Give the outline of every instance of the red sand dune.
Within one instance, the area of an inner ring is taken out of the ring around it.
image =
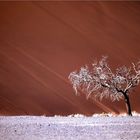
[[[95,113],[110,112],[120,113],[125,111],[125,106],[124,101],[112,103],[109,99],[102,102],[87,100],[84,95],[79,96],[75,96],[72,87],[67,78],[70,72],[80,68],[83,64],[90,64],[95,58],[99,58],[103,55],[108,55],[110,64],[113,68],[124,64],[129,65],[131,61],[137,61],[140,57],[140,2],[0,2],[0,115],[21,115],[23,114],[38,115],[44,114],[49,115],[65,115],[75,113],[80,113],[88,115]],[[140,85],[131,95],[131,102],[133,110],[140,112]]]

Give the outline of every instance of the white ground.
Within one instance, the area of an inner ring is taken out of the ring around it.
[[[124,116],[112,117],[99,116],[93,117],[85,117],[81,116],[75,117],[47,117],[43,116],[37,117],[33,116],[29,116],[7,117],[2,117],[1,115],[0,120],[0,140],[140,140],[140,118],[139,116],[129,117]]]

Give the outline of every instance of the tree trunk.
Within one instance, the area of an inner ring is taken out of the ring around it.
[[[126,106],[127,112],[127,114],[130,116],[132,116],[131,105],[130,104],[129,97],[126,92],[124,93],[123,93]]]

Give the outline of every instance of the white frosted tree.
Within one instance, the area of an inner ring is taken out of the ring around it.
[[[131,93],[133,88],[134,88],[139,85],[140,81],[140,62],[136,63],[137,64],[132,63],[132,66],[128,68],[129,67],[124,66],[117,68],[115,72],[113,72],[108,64],[107,59],[107,57],[102,57],[98,62],[94,62],[91,66],[90,68],[87,66],[81,67],[81,69],[77,72],[78,71],[71,72],[68,78],[72,84],[76,94],[77,94],[78,90],[80,90],[84,92],[88,98],[92,96],[101,100],[104,98],[109,98],[113,101],[118,101],[121,99],[123,99],[124,100],[126,104],[127,114],[131,116],[132,116],[131,107],[129,97],[129,93]]]

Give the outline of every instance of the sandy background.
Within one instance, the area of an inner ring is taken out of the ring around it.
[[[49,115],[64,115],[76,113],[80,113],[88,115],[95,113],[110,112],[120,113],[125,111],[125,106],[123,102],[116,102],[112,104],[112,101],[106,100],[101,103],[97,101],[86,100],[84,95],[75,97],[72,87],[67,78],[70,72],[80,68],[83,64],[90,64],[95,58],[99,58],[103,55],[108,55],[110,64],[112,68],[123,65],[124,64],[129,65],[131,61],[137,61],[140,57],[140,2],[0,2],[0,115],[26,115],[24,114],[36,115],[44,114]],[[133,93],[131,97],[132,110],[140,112],[140,86]]]

